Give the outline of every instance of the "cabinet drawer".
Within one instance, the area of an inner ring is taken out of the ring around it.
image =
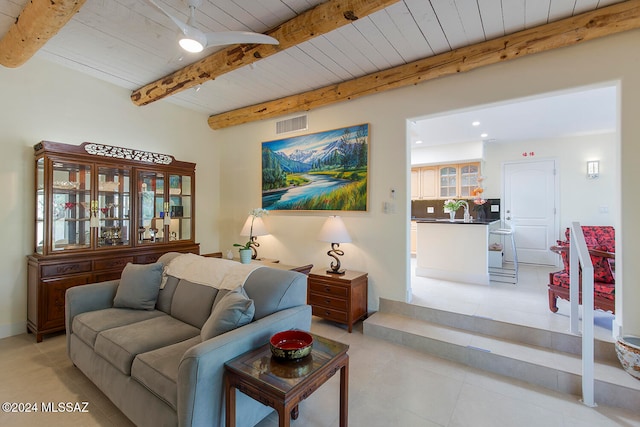
[[[80,261],[78,262],[63,263],[54,265],[46,265],[42,266],[42,278],[50,277],[59,276],[78,273],[89,272],[91,271],[91,261]]]
[[[60,326],[64,327],[65,301],[65,296],[66,290],[72,287],[82,285],[89,283],[90,276],[78,276],[65,279],[60,279],[43,282],[43,289],[44,317],[42,320],[42,328],[46,329]]]
[[[157,262],[157,260],[161,257],[162,253],[153,253],[155,254],[151,254],[139,255],[135,257],[135,263],[138,264],[149,264]]]
[[[117,280],[121,278],[122,272],[120,271],[116,271],[112,272],[107,272],[94,274],[94,282],[102,282],[106,281]]]
[[[348,310],[348,301],[343,298],[335,298],[330,296],[314,293],[313,292],[309,294],[309,304],[315,306],[319,306],[333,309],[344,310],[344,311]]]
[[[349,288],[346,287],[333,285],[319,281],[309,280],[309,293],[317,293],[329,295],[336,297],[347,298],[349,295]]]
[[[96,260],[94,263],[94,270],[124,269],[127,263],[131,262],[132,264],[134,258],[131,256],[127,257],[121,257],[105,259]]]
[[[328,308],[312,306],[312,313],[313,315],[337,322],[344,323],[348,322],[348,313],[344,311],[336,310]]]

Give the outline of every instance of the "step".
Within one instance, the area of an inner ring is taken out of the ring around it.
[[[515,342],[552,349],[557,351],[580,355],[582,346],[581,336],[574,335],[566,331],[562,332],[549,330],[497,320],[491,318],[469,314],[459,313],[380,298],[379,312],[392,313],[439,324]],[[613,364],[619,363],[615,352],[614,342],[595,339],[594,344],[594,354],[596,360]]]
[[[401,314],[378,311],[364,321],[364,334],[382,339],[469,366],[531,383],[553,390],[578,396],[581,396],[581,361],[579,355],[550,348],[493,336],[406,316]],[[595,363],[595,400],[597,404],[625,408],[639,413],[640,391],[640,382],[629,375],[622,369],[616,359],[616,364],[600,360]]]

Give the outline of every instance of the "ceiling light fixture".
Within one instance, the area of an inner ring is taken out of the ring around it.
[[[422,140],[419,140],[415,141],[415,144],[421,144],[424,142]]]
[[[487,133],[483,133],[479,136],[482,138],[487,138],[488,136],[488,134]]]
[[[203,51],[204,49],[204,44],[195,39],[189,38],[181,38],[179,41],[179,45],[186,51],[192,53],[198,53]]]
[[[480,122],[478,121],[474,121],[473,123],[472,121],[472,126],[476,127],[480,125]]]
[[[175,17],[162,8],[153,0],[147,0],[145,1],[163,14],[170,18],[180,30],[180,34],[179,45],[186,51],[192,53],[198,53],[211,46],[220,46],[234,44],[279,44],[278,40],[270,36],[264,34],[242,31],[204,32],[196,28],[195,11],[202,4],[203,0],[184,0],[189,8],[189,19],[185,22]]]

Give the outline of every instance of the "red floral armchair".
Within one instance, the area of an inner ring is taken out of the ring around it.
[[[610,226],[582,226],[586,244],[590,254],[594,269],[594,308],[615,313],[615,229]],[[549,307],[552,312],[557,312],[557,297],[569,301],[569,244],[570,232],[568,228],[565,233],[566,241],[557,241],[557,245],[550,248],[553,252],[559,253],[562,257],[564,269],[549,274],[548,294],[549,298]],[[580,295],[579,303],[582,304],[582,289],[580,276]]]

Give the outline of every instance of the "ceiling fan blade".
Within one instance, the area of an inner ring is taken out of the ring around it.
[[[180,20],[169,13],[152,0],[145,0],[148,4],[152,6],[160,12],[168,17],[179,27],[183,34],[185,34],[189,32],[191,28],[188,24]]]
[[[280,44],[278,40],[270,36],[264,34],[240,31],[226,31],[224,32],[216,32],[206,33],[207,47],[216,46],[235,44],[270,44],[275,45]]]

